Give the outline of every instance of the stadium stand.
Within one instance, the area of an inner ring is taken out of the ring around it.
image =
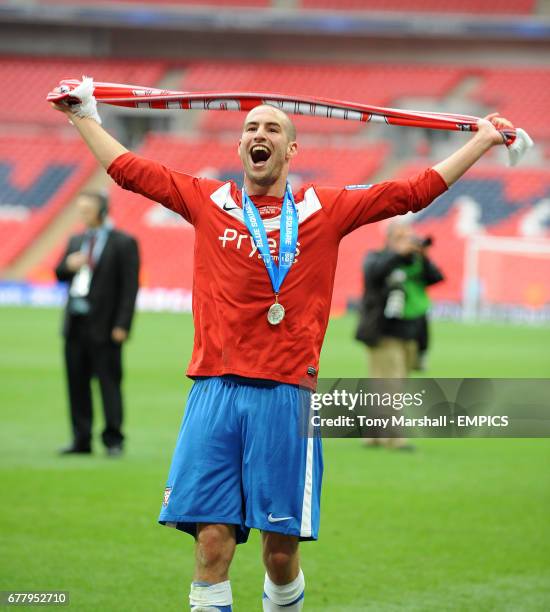
[[[81,141],[73,134],[69,139],[51,135],[36,135],[32,136],[0,136],[0,267],[5,266],[28,246],[78,190],[95,169],[96,162]]]
[[[515,68],[509,68],[482,70],[482,78],[478,86],[472,93],[472,99],[492,109],[497,109],[505,116],[513,117],[516,124],[529,132],[533,138],[550,139],[550,126],[547,121],[541,120],[541,117],[545,117],[550,107],[550,70],[546,68]]]
[[[403,96],[418,96],[437,99],[444,97],[459,83],[465,73],[463,69],[451,66],[409,65],[397,65],[371,64],[367,65],[315,64],[277,64],[230,62],[197,62],[189,65],[181,84],[182,90],[199,91],[211,90],[214,82],[218,91],[251,91],[319,96],[358,102],[368,101],[372,105],[387,106]],[[295,122],[299,132],[355,132],[360,130],[360,124],[352,121],[335,120],[325,121],[309,117],[298,117]],[[201,127],[211,132],[234,131],[239,128],[242,120],[238,115],[222,112],[208,112],[203,115]]]
[[[52,112],[45,101],[45,96],[55,84],[64,78],[78,78],[89,73],[97,81],[132,83],[155,85],[164,74],[165,66],[164,62],[148,61],[49,58],[25,58],[0,56],[0,82],[9,84],[12,91],[27,92],[19,97],[16,105],[9,96],[3,96],[0,102],[0,122],[10,123],[21,122],[54,126],[65,125],[66,121],[62,115]]]
[[[434,299],[457,302],[462,298],[462,289],[465,241],[473,234],[482,234],[504,236],[522,236],[522,222],[537,203],[550,197],[550,169],[516,168],[512,174],[499,166],[480,166],[473,169],[431,206],[415,216],[416,231],[423,235],[431,235],[435,238],[431,253],[442,270],[448,271],[446,282],[434,287],[431,293]],[[335,304],[340,303],[342,292],[349,297],[360,295],[362,281],[360,273],[363,258],[367,250],[380,247],[383,241],[383,230],[377,225],[365,227],[345,238],[342,244],[335,286]],[[428,164],[418,164],[405,165],[395,173],[396,177],[404,178],[424,169]],[[537,273],[535,269],[525,271],[535,283]]]
[[[498,14],[504,15],[517,14],[529,14],[534,12],[536,5],[535,0],[448,0],[443,2],[439,0],[418,0],[414,1],[408,0],[301,0],[301,7],[308,9],[322,9],[339,10],[411,12],[450,13],[464,13],[493,15]]]
[[[170,288],[181,287],[190,289],[192,285],[192,266],[194,231],[182,218],[138,195],[117,188],[113,191],[111,215],[116,225],[127,230],[138,238],[142,259],[142,286]],[[223,180],[234,179],[241,183],[242,175],[234,139],[221,142],[208,139],[184,139],[166,135],[150,134],[140,152],[143,156],[158,160],[175,169],[181,169],[191,174],[216,178]],[[311,182],[328,185],[339,185],[364,182],[380,168],[390,150],[387,144],[381,143],[356,149],[331,147],[320,150],[315,147],[303,146],[295,160],[292,178],[294,187]],[[63,239],[31,275],[34,280],[52,278],[52,271],[64,243]]]
[[[0,77],[20,89],[33,82],[32,91],[17,106],[0,100],[0,123],[53,128],[47,134],[56,134],[55,128],[63,126],[64,118],[48,109],[42,95],[60,78],[90,73],[96,80],[157,85],[169,69],[181,70],[181,79],[172,87],[185,90],[260,91],[324,96],[385,106],[398,106],[406,98],[423,98],[439,106],[472,76],[474,88],[466,88],[465,109],[496,109],[527,130],[538,142],[542,141],[541,152],[547,156],[550,127],[541,120],[550,104],[550,70],[543,68],[497,68],[480,66],[391,63],[351,64],[276,63],[204,60],[175,65],[167,61],[33,59],[0,57]],[[550,173],[547,169],[519,168],[512,172],[489,165],[474,169],[436,204],[418,217],[418,231],[435,235],[434,257],[445,269],[453,271],[446,283],[434,288],[433,296],[438,300],[460,301],[465,238],[472,231],[511,236],[520,236],[527,211],[550,194]],[[27,135],[28,127],[20,135],[0,138],[0,266],[4,266],[22,252],[67,202],[96,166],[77,141],[56,136]],[[116,224],[139,237],[143,256],[142,286],[191,289],[194,230],[178,217],[140,197],[115,188],[111,212]],[[295,161],[293,183],[310,182],[339,185],[368,182],[381,169],[396,177],[396,172],[385,162],[397,160],[397,150],[384,143],[366,144],[363,139],[327,140],[324,136],[362,133],[360,123],[299,117],[295,119],[299,134],[307,134]],[[141,150],[142,154],[193,174],[240,180],[240,165],[235,153],[235,139],[243,121],[243,113],[206,111],[200,115],[198,122],[185,124],[186,137],[149,134]],[[361,263],[366,251],[381,245],[383,229],[369,226],[343,240],[334,293],[334,310],[343,311],[348,301],[361,293]],[[62,240],[30,274],[30,279],[52,281],[52,270],[64,244]],[[424,162],[397,170],[401,177],[432,164],[428,142],[419,138],[414,150]],[[541,218],[547,224],[540,230],[548,235],[548,220]],[[189,137],[189,132],[201,134],[200,138]]]
[[[393,12],[448,13],[491,14],[512,15],[533,13],[536,7],[536,0],[451,0],[444,2],[440,0],[417,0],[413,2],[409,0],[296,0],[295,7],[309,10],[313,9]],[[162,4],[169,5],[180,5],[194,7],[206,6],[227,7],[271,8],[277,5],[276,0],[162,0]],[[90,4],[92,0],[41,0],[42,2],[52,4]],[[158,5],[157,0],[117,0],[117,3],[143,5],[151,4]],[[113,0],[93,0],[97,4],[113,4]]]
[[[206,6],[235,8],[236,7],[243,7],[264,8],[269,7],[273,4],[272,0],[164,0],[160,3],[156,0],[117,0],[117,2],[128,4],[153,4],[158,6],[158,4],[175,5],[189,6],[194,7]],[[50,3],[61,4],[74,4],[75,0],[48,0]],[[113,0],[94,0],[94,3],[113,4]],[[89,4],[91,0],[76,0],[82,4]]]

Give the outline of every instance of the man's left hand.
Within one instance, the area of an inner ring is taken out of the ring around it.
[[[127,339],[128,335],[128,331],[123,328],[119,327],[114,327],[116,328],[113,328],[111,336],[113,341],[116,343],[121,344]]]
[[[502,130],[514,127],[512,123],[495,112],[488,115],[478,121],[478,133],[481,137],[485,137],[491,145],[495,145],[504,144],[503,134],[499,131]]]

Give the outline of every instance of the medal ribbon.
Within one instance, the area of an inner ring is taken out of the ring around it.
[[[246,225],[262,258],[269,275],[274,292],[278,294],[281,286],[295,258],[298,233],[298,215],[291,188],[288,182],[287,183],[281,213],[281,219],[279,245],[279,267],[274,261],[270,252],[266,230],[258,210],[243,187],[242,192],[244,219]]]

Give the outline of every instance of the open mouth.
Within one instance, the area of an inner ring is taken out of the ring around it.
[[[271,155],[271,151],[267,147],[263,145],[254,145],[250,151],[250,156],[254,166],[258,167],[263,166],[267,162]]]

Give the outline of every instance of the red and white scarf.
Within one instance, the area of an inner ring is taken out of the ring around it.
[[[274,106],[289,114],[372,122],[378,122],[394,125],[456,131],[477,132],[479,117],[467,115],[386,108],[319,97],[295,96],[271,93],[215,92],[188,92],[164,90],[139,86],[109,83],[94,83],[90,77],[83,77],[82,81],[71,79],[62,80],[58,86],[48,94],[47,100],[56,103],[65,103],[78,106],[77,115],[91,117],[100,123],[95,102],[126,107],[156,109],[188,109],[248,111],[261,104]],[[508,148],[510,165],[516,165],[525,152],[533,146],[533,141],[521,127],[501,130],[503,142]]]

